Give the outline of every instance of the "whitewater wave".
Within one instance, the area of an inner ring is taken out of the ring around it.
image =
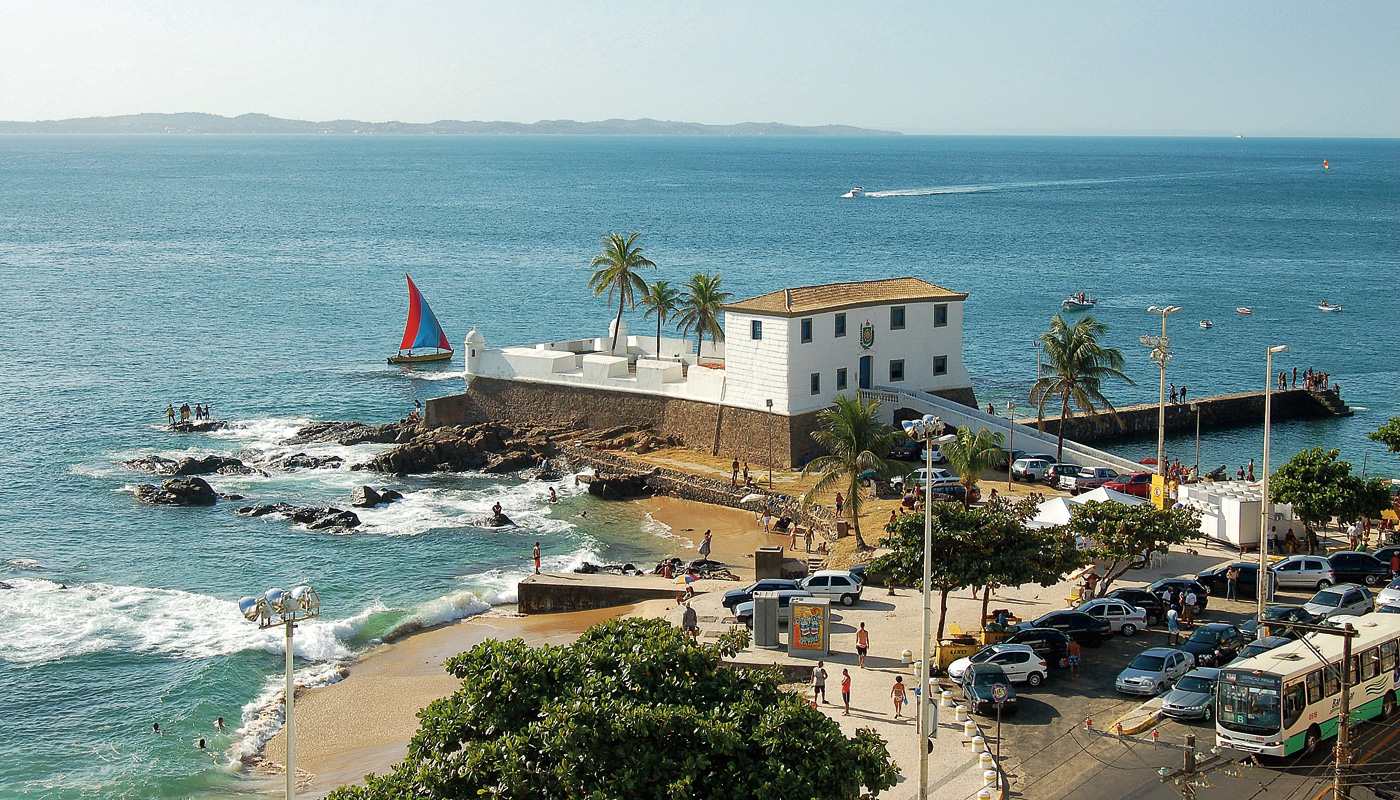
[[[270,680],[258,697],[244,706],[241,715],[242,726],[234,733],[239,738],[234,747],[234,755],[244,763],[255,763],[260,761],[266,744],[285,724],[285,684],[282,675]],[[349,676],[349,670],[346,666],[337,664],[315,666],[293,672],[294,691],[324,687],[338,682]]]
[[[11,558],[4,562],[6,570],[12,572],[38,572],[45,571],[48,569],[35,559],[27,558]]]
[[[1038,181],[1026,181],[980,184],[973,184],[866,192],[864,197],[873,198],[902,197],[974,193],[1076,186],[1086,186],[1121,182],[1126,179],[1116,178],[1104,179],[1077,179]]]

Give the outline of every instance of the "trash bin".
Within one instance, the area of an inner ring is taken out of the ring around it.
[[[784,555],[784,549],[780,546],[763,546],[757,548],[755,552],[755,579],[758,580],[783,578],[782,570]]]
[[[754,592],[753,635],[753,643],[755,647],[777,649],[781,647],[779,639],[778,604],[779,593],[775,591]]]

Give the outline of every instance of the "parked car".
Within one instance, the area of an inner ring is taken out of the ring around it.
[[[1121,474],[1116,478],[1104,484],[1106,488],[1126,494],[1146,498],[1150,496],[1152,474],[1143,472],[1138,473]]]
[[[1034,458],[1020,458],[1012,464],[1011,475],[1013,479],[1023,481],[1044,481],[1048,470],[1053,462],[1044,459]]]
[[[1304,588],[1318,590],[1334,585],[1339,581],[1328,559],[1320,556],[1292,555],[1276,563],[1270,568],[1275,577],[1278,586],[1285,588]]]
[[[1383,563],[1389,565],[1392,563],[1392,558],[1395,554],[1400,553],[1400,546],[1391,546],[1378,549],[1371,554]]]
[[[1258,587],[1258,563],[1238,561],[1201,572],[1196,575],[1196,583],[1204,587],[1213,596],[1226,599],[1228,592],[1228,571],[1232,566],[1240,571],[1236,587],[1236,599],[1245,600],[1257,597]]]
[[[1156,696],[1164,692],[1168,687],[1194,667],[1193,656],[1181,650],[1163,647],[1154,647],[1141,652],[1116,678],[1115,685],[1119,692],[1138,695]]]
[[[1047,484],[1058,487],[1061,479],[1067,476],[1075,475],[1083,468],[1079,465],[1066,462],[1052,462],[1051,466],[1047,470],[1045,480]]]
[[[922,443],[910,440],[895,445],[889,452],[889,458],[894,460],[911,461],[919,461],[923,460]]]
[[[786,590],[778,590],[778,617],[780,624],[790,620],[790,601],[796,597],[813,597],[811,593],[801,589],[790,589]],[[740,623],[752,628],[755,602],[751,599],[737,604],[734,608],[734,614]]]
[[[1294,629],[1270,626],[1266,623],[1274,621],[1293,622],[1308,624],[1318,624],[1320,618],[1308,611],[1303,605],[1271,605],[1266,607],[1263,614],[1270,637],[1279,637],[1287,639],[1299,638],[1299,632]],[[1258,619],[1252,618],[1238,625],[1241,631],[1248,639],[1261,639],[1261,627]]]
[[[1146,610],[1115,598],[1098,598],[1078,606],[1076,610],[1097,618],[1108,621],[1114,632],[1127,636],[1132,636],[1138,631],[1146,628],[1148,615]]]
[[[1149,623],[1154,624],[1160,624],[1166,620],[1167,607],[1162,598],[1143,588],[1121,588],[1110,591],[1104,597],[1122,600],[1132,605],[1143,609],[1147,612]]]
[[[1061,610],[1051,612],[1030,623],[1020,623],[1017,627],[1018,631],[1033,628],[1053,628],[1061,631],[1071,638],[1089,646],[1098,646],[1113,635],[1112,625],[1106,620],[1094,617],[1077,610]]]
[[[1373,605],[1371,593],[1365,588],[1355,584],[1344,583],[1333,586],[1318,592],[1303,606],[1307,611],[1324,620],[1341,615],[1361,615],[1370,611]]]
[[[891,481],[892,486],[902,493],[907,485],[918,486],[928,485],[933,486],[956,485],[958,481],[958,477],[946,469],[936,468],[929,472],[924,468],[917,468],[907,476],[895,476]]]
[[[790,579],[764,579],[755,582],[747,587],[726,592],[722,599],[722,606],[727,609],[732,609],[739,603],[752,600],[754,592],[763,591],[776,591],[786,589],[799,589],[798,581]]]
[[[839,602],[845,606],[850,606],[860,599],[863,587],[860,581],[847,570],[819,570],[803,580],[800,587],[816,597],[826,597]]]
[[[1245,646],[1246,640],[1243,634],[1236,626],[1225,623],[1211,623],[1197,627],[1180,649],[1194,656],[1196,664],[1200,666],[1219,666],[1233,660],[1237,653]]]
[[[969,666],[963,674],[960,684],[964,698],[973,714],[992,715],[997,714],[997,705],[993,696],[993,690],[996,685],[1001,684],[1007,687],[1008,695],[1002,706],[1002,714],[1015,714],[1017,709],[1017,699],[1009,677],[999,665],[982,663]]]
[[[1400,602],[1393,602],[1379,606],[1375,609],[1377,613],[1400,613]]]
[[[1388,563],[1384,563],[1371,554],[1353,551],[1341,551],[1333,554],[1327,558],[1338,581],[1363,584],[1367,586],[1374,586],[1389,582],[1391,573]]]
[[[1059,478],[1058,487],[1076,495],[1099,487],[1118,477],[1118,473],[1111,468],[1103,467],[1081,467],[1078,473],[1065,475]]]
[[[1036,652],[1030,645],[1010,643],[996,643],[983,648],[972,656],[959,659],[950,664],[946,673],[956,682],[972,664],[994,664],[1000,666],[1012,682],[1024,682],[1033,687],[1039,686],[1048,676],[1048,666],[1046,660]]]
[[[1009,450],[1005,448],[1000,448],[992,456],[992,468],[998,470],[1006,470],[1010,464],[1011,464],[1027,455],[1025,451],[1017,449]]]
[[[1002,642],[1006,644],[1023,644],[1031,646],[1049,665],[1058,668],[1066,668],[1068,664],[1068,657],[1070,637],[1061,630],[1050,628],[1029,628],[1015,633]]]
[[[1196,668],[1187,673],[1178,680],[1173,688],[1163,697],[1162,712],[1166,716],[1178,719],[1197,719],[1209,721],[1212,717],[1219,670],[1214,668]]]
[[[1400,577],[1397,577],[1388,584],[1376,596],[1375,603],[1378,608],[1391,603],[1400,602]]]
[[[936,485],[928,488],[928,497],[931,502],[944,501],[956,501],[968,503],[975,503],[981,501],[980,488],[974,486],[969,490],[960,484],[952,484],[950,485]]]
[[[1269,651],[1295,640],[1290,638],[1281,636],[1267,636],[1251,642],[1241,649],[1229,664],[1233,664]]]
[[[1175,589],[1183,598],[1189,590],[1194,590],[1197,596],[1196,613],[1201,615],[1206,610],[1208,603],[1208,593],[1203,585],[1191,578],[1167,578],[1156,581],[1148,587],[1148,591],[1160,597],[1165,597],[1168,588]]]

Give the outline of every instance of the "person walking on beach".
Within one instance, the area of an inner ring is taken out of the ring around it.
[[[540,544],[538,541],[534,543],[533,549],[534,569],[536,574],[540,574],[541,564],[541,555]]]
[[[813,529],[809,527],[806,529],[804,537],[805,541],[805,550],[809,553],[812,551]]]
[[[817,665],[813,668],[812,677],[812,683],[814,694],[813,700],[814,705],[819,696],[823,705],[828,703],[825,691],[825,683],[827,676],[823,661],[818,661]]]
[[[907,688],[903,682],[902,676],[896,676],[890,694],[893,700],[894,710],[894,718],[900,718],[902,709],[906,699],[906,694]]]
[[[698,550],[700,557],[708,559],[711,552],[711,542],[712,536],[711,532],[708,528],[704,534],[703,540]]]
[[[861,622],[855,636],[856,648],[858,656],[858,666],[863,670],[866,666],[866,659],[869,648],[869,634],[865,627],[865,623]]]
[[[795,551],[797,540],[797,526],[794,525],[790,532],[790,536],[789,549]]]
[[[1082,652],[1081,647],[1078,641],[1074,639],[1069,640],[1067,661],[1072,678],[1078,678]]]
[[[691,606],[688,600],[685,603],[685,611],[683,612],[682,627],[684,633],[694,639],[698,638],[699,631],[698,626],[698,617],[697,613]]]
[[[1226,599],[1232,601],[1237,600],[1237,585],[1240,572],[1237,567],[1233,565],[1228,568],[1226,575],[1227,579],[1227,588]]]
[[[765,532],[769,531],[771,526],[772,516],[771,508],[765,507],[762,518],[763,526]]]
[[[848,670],[843,668],[842,672],[841,689],[841,693],[844,707],[843,716],[850,716],[851,677]]]
[[[731,464],[731,486],[734,487],[738,485],[738,479],[740,468],[740,462],[736,457]]]
[[[836,514],[839,517],[842,512],[844,501],[843,495],[839,492],[836,492],[834,501]]]

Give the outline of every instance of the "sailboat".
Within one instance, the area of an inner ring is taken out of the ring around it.
[[[449,341],[433,312],[409,276],[406,275],[410,298],[410,306],[405,331],[397,355],[388,358],[388,364],[409,364],[451,360],[453,353]],[[434,352],[414,354],[414,349],[429,349]]]

